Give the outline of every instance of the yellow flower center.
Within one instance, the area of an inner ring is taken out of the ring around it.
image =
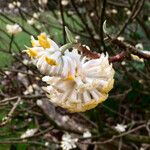
[[[53,66],[54,64],[54,66],[58,65],[56,61],[54,59],[48,58],[46,55],[45,60],[48,64]]]
[[[31,58],[35,57],[39,56],[38,55],[37,51],[33,50],[32,48],[28,48],[26,51],[26,52]]]
[[[74,80],[74,77],[73,76],[69,74],[66,79],[67,80],[72,80],[70,81]]]
[[[39,44],[40,44],[44,49],[52,47],[51,46],[50,41],[48,41],[48,39],[46,35],[46,33],[41,33],[38,37]]]

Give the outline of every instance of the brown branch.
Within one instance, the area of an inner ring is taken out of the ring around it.
[[[77,44],[75,47],[81,52],[82,52],[83,55],[91,59],[96,59],[100,58],[101,54],[100,54],[96,52],[94,52],[88,49],[87,47],[80,44]],[[124,51],[114,56],[109,58],[109,62],[116,62],[121,61],[126,57],[127,53],[127,52]]]
[[[109,0],[108,1],[107,3],[110,5],[113,5],[117,7],[125,7],[129,8],[130,7],[127,3],[117,2],[116,2]]]
[[[126,140],[138,143],[150,143],[150,137],[141,135],[130,134],[137,131],[147,126],[144,124],[141,125],[128,131],[118,135],[116,135],[116,131],[110,131],[104,135],[106,136],[109,137],[107,136],[111,136],[113,137],[109,139],[104,141],[87,142],[83,142],[81,143],[93,145],[106,144],[111,142],[115,140],[115,139],[122,138]],[[89,139],[93,138],[91,137],[89,138],[87,139]],[[87,138],[86,139],[82,139],[82,140],[86,140]]]
[[[132,15],[132,20],[136,18],[136,17],[140,12],[144,4],[145,0],[140,0],[142,1],[139,0],[139,6],[136,10],[133,16]]]
[[[143,20],[141,20],[138,16],[136,19],[139,24],[143,30],[147,38],[150,40],[150,28],[145,24]]]
[[[145,53],[142,51],[137,50],[135,47],[130,45],[115,38],[113,39],[112,40],[110,36],[109,39],[110,37],[110,42],[115,45],[116,45],[121,49],[122,49],[124,50],[120,53],[116,55],[109,58],[109,62],[118,62],[124,60],[128,54],[129,53],[131,53],[145,59],[150,60],[150,54]],[[85,46],[84,46],[79,43],[80,44],[76,44],[75,47],[76,48],[85,56],[91,59],[95,59],[100,58],[101,55],[99,53],[95,52],[92,51]]]
[[[41,98],[45,98],[47,96],[45,95],[35,95],[23,96],[25,95],[19,97],[23,98],[21,99],[35,99],[36,100]],[[6,98],[0,101],[0,105],[2,103],[4,103],[16,100],[18,97],[18,96],[13,96],[15,97]]]
[[[124,60],[124,59],[127,55],[127,52],[123,51],[122,52],[114,56],[109,58],[109,62],[118,62]]]
[[[96,52],[94,52],[90,50],[85,46],[84,46],[79,43],[80,44],[75,45],[75,49],[76,48],[85,56],[92,59],[96,59],[100,57],[100,54]]]
[[[120,48],[126,50],[124,51],[128,51],[128,52],[136,55],[140,57],[145,59],[150,60],[150,55],[138,50],[133,46],[121,41],[117,39],[112,39],[111,42],[112,43],[116,45]]]
[[[0,125],[0,127],[4,126],[5,125],[9,122],[11,121],[12,117],[13,114],[19,104],[21,100],[21,98],[19,96],[18,99],[16,103],[15,103],[10,111],[6,117],[7,118],[3,121],[2,122]]]

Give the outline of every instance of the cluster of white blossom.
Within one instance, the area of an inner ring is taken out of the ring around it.
[[[73,149],[77,147],[78,138],[74,138],[68,133],[64,133],[66,134],[63,134],[60,146],[63,150],[69,150]],[[83,138],[91,138],[92,137],[92,133],[91,135],[90,130],[89,132],[88,130],[83,133]]]
[[[65,51],[63,45],[60,49],[57,44],[46,35],[46,33],[41,33],[37,38],[37,40],[32,37],[31,38],[32,47],[27,47],[26,53],[31,57],[34,63],[40,71],[41,73],[45,75],[42,80],[49,85],[43,88],[47,93],[47,95],[54,104],[67,109],[71,112],[82,112],[91,109],[95,107],[100,103],[107,99],[108,95],[108,92],[112,89],[114,81],[113,76],[114,78],[114,71],[111,64],[109,64],[108,55],[101,54],[101,57],[97,59],[93,59],[89,60],[87,57],[83,57],[78,51],[78,50],[72,47],[72,51],[69,51],[66,47]]]
[[[69,0],[62,0],[61,2],[63,6],[67,6],[69,4]]]
[[[12,24],[14,25],[7,24],[6,27],[7,32],[13,35],[15,35],[22,31],[22,28],[17,24]]]
[[[62,138],[61,145],[60,145],[63,150],[69,150],[75,148],[76,148],[76,142],[79,140],[76,138],[72,138],[70,134],[66,133],[62,136]]]
[[[44,4],[45,6],[48,2],[48,0],[38,0],[38,3],[43,6]]]
[[[115,127],[116,131],[121,132],[119,133],[124,132],[125,132],[127,127],[127,125],[119,124],[118,123]]]
[[[36,128],[32,128],[34,129],[27,129],[27,131],[21,135],[21,137],[22,139],[27,138],[32,136],[36,133],[38,129]]]
[[[21,5],[22,4],[18,1],[13,1],[13,2],[8,4],[8,8],[12,10],[16,8],[19,8]]]
[[[35,24],[37,19],[39,19],[40,15],[40,13],[36,12],[34,12],[31,18],[27,20],[27,23],[31,25],[34,25]]]

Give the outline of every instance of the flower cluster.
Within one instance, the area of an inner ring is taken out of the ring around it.
[[[48,0],[38,0],[38,3],[41,5],[46,5],[48,2]]]
[[[127,127],[127,125],[119,124],[118,123],[115,127],[116,131],[121,132],[125,132]]]
[[[76,142],[79,140],[76,138],[72,138],[70,134],[67,133],[62,136],[61,147],[63,150],[68,150],[73,149],[77,147],[76,144]]]
[[[83,57],[72,45],[72,51],[70,51],[66,48],[64,49],[65,45],[59,48],[57,44],[52,40],[44,33],[41,33],[37,38],[37,40],[32,37],[31,38],[32,47],[27,47],[26,53],[32,58],[34,63],[40,71],[41,73],[45,75],[42,80],[49,85],[43,88],[47,93],[47,95],[54,104],[67,109],[71,112],[82,112],[91,109],[95,107],[100,103],[107,99],[108,95],[108,92],[112,89],[114,81],[113,76],[114,78],[114,71],[111,64],[109,64],[108,55],[101,54],[101,58],[89,60],[87,57]]]
[[[8,4],[8,8],[12,10],[13,10],[13,9],[18,7],[18,9],[21,5],[22,4],[18,1],[13,1],[13,2]]]
[[[36,133],[38,129],[36,128],[32,128],[34,129],[27,129],[27,131],[21,135],[21,137],[22,139],[27,138],[32,136]]]
[[[6,28],[7,32],[13,35],[15,35],[22,31],[22,28],[17,24],[12,25],[8,24],[7,23]]]

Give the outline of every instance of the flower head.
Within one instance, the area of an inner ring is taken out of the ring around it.
[[[34,129],[28,129],[25,133],[24,132],[21,136],[22,139],[27,138],[32,136],[36,133],[38,129],[36,128],[32,128]]]
[[[37,40],[32,37],[31,41],[32,45],[32,48],[27,48],[26,53],[33,59],[34,63],[37,67],[43,74],[48,76],[43,77],[43,81],[49,84],[43,88],[47,93],[47,95],[54,104],[62,107],[69,110],[71,112],[82,112],[91,109],[95,107],[100,103],[107,99],[108,95],[108,92],[112,89],[114,81],[114,70],[108,60],[108,55],[101,54],[100,58],[96,59],[92,59],[90,60],[86,57],[81,56],[76,49],[73,48],[72,51],[65,49],[59,48],[57,44],[52,40],[44,33],[40,33]]]
[[[33,13],[33,18],[38,19],[40,17],[40,13]]]
[[[9,3],[8,6],[9,9],[13,10],[15,7],[13,3]]]
[[[48,2],[48,0],[38,0],[38,3],[41,5],[46,5]]]
[[[127,127],[127,125],[119,124],[118,123],[115,127],[116,131],[121,132],[125,132]]]
[[[92,134],[88,131],[87,131],[83,133],[83,137],[86,138],[88,138],[92,136]]]
[[[63,6],[67,6],[69,4],[69,0],[62,0],[61,2]]]
[[[143,44],[141,43],[139,43],[135,45],[135,49],[136,48],[139,50],[143,50],[144,48],[143,49]]]
[[[8,33],[15,35],[23,30],[22,29],[18,24],[11,25],[7,24],[6,27]]]
[[[18,1],[15,2],[14,0],[13,4],[14,6],[19,7],[21,6],[21,3]]]
[[[76,148],[76,142],[79,140],[77,138],[73,139],[70,134],[67,133],[62,136],[61,147],[63,150],[69,150],[75,148]]]
[[[33,59],[34,59],[34,62],[37,67],[43,74],[48,75],[54,75],[59,76],[72,80],[75,76],[76,70],[78,69],[77,66],[79,65],[80,57],[81,57],[75,50],[71,52],[70,53],[67,49],[64,54],[61,51],[57,44],[46,35],[46,33],[42,33],[38,36],[38,40],[35,40],[34,37],[31,37],[31,43],[33,47],[29,48],[28,46],[26,51],[25,52]]]
[[[70,78],[65,78],[53,76],[52,77],[48,76],[43,77],[43,81],[47,82],[48,86],[43,88],[48,94],[48,96],[53,103],[67,109],[72,112],[82,112],[91,109],[95,107],[100,103],[104,101],[108,96],[108,92],[112,89],[114,81],[113,77],[114,75],[114,71],[111,64],[109,66],[108,57],[103,54],[102,53],[101,58],[92,60],[81,60],[81,64],[77,65],[79,66],[75,69],[75,63],[71,62],[67,64],[67,67],[63,66],[64,71],[64,76],[67,77],[67,73],[70,72],[71,77],[72,75],[71,81]],[[67,68],[69,69],[69,65],[73,64],[74,66],[72,65],[71,70],[72,68],[72,72],[71,73],[70,70],[67,72]]]
[[[33,25],[35,23],[35,19],[34,18],[30,18],[32,19],[27,20],[27,23],[31,25]]]

